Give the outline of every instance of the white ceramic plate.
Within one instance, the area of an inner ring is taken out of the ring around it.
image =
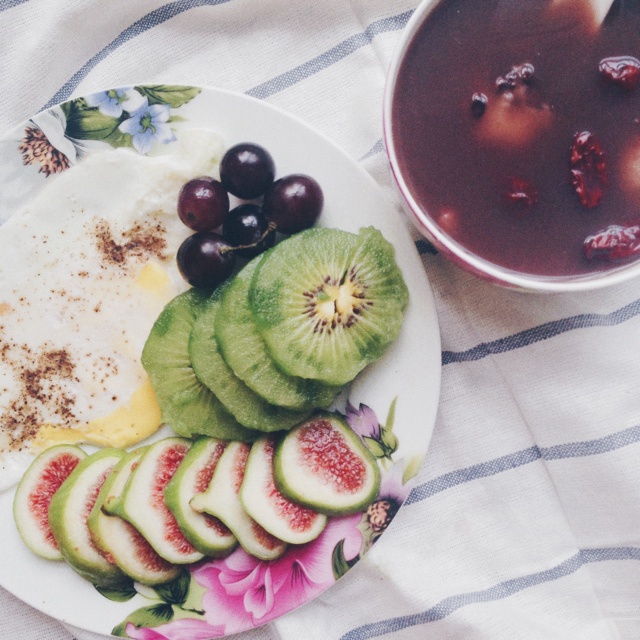
[[[228,145],[247,140],[263,145],[273,154],[279,177],[293,172],[313,175],[323,187],[326,203],[320,224],[356,232],[363,226],[375,225],[395,246],[397,259],[410,291],[410,303],[401,335],[381,360],[359,376],[346,395],[357,415],[350,416],[372,431],[383,479],[380,494],[369,512],[333,519],[317,541],[289,550],[282,559],[264,564],[237,550],[228,559],[206,562],[168,587],[155,590],[138,586],[129,593],[102,594],[64,563],[41,560],[26,549],[17,532],[12,515],[13,489],[0,494],[0,584],[25,602],[59,620],[93,632],[145,637],[145,626],[169,638],[183,632],[194,638],[222,636],[259,626],[313,599],[345,573],[382,533],[408,493],[431,438],[439,395],[440,375],[440,337],[432,293],[414,245],[396,209],[362,168],[326,138],[286,113],[254,99],[220,90],[161,86],[129,87],[172,117],[169,124],[178,138],[185,127],[205,127],[218,131]],[[48,181],[57,179],[55,171],[48,176],[25,163],[18,146],[28,128],[36,123],[48,141],[69,159],[71,164],[80,160],[76,153],[79,138],[132,146],[149,144],[152,152],[163,146],[159,139],[136,140],[128,134],[101,138],[111,128],[92,126],[110,117],[123,120],[132,114],[109,115],[113,101],[107,93],[91,96],[89,101],[65,103],[19,126],[0,141],[0,220],[7,218],[16,207],[25,203]],[[344,395],[335,408],[347,414]],[[82,118],[73,117],[77,107],[84,109]],[[374,584],[364,588],[379,589],[385,586]],[[48,169],[63,169],[53,163]]]

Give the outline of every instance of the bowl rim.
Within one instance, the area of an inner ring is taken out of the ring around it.
[[[402,174],[397,157],[393,136],[393,123],[392,116],[394,92],[399,71],[410,44],[419,28],[438,5],[445,0],[421,0],[403,29],[387,70],[384,89],[382,122],[383,132],[383,143],[396,187],[404,200],[412,221],[417,228],[439,251],[466,270],[485,280],[508,287],[537,292],[568,292],[591,291],[622,283],[640,275],[640,259],[614,268],[582,275],[552,276],[544,276],[524,273],[505,268],[473,253],[443,232],[435,222],[424,210],[414,198]]]

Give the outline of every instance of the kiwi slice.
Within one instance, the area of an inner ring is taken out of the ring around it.
[[[215,337],[224,360],[234,373],[239,378],[252,390],[271,404],[295,410],[304,410],[329,407],[339,391],[339,387],[326,385],[313,380],[307,380],[285,374],[275,365],[257,328],[249,304],[248,296],[249,286],[254,273],[260,262],[268,256],[269,252],[255,258],[240,271],[222,293],[220,307],[216,316]]]
[[[368,227],[355,234],[336,229],[314,228],[300,233],[282,242],[269,252],[256,268],[249,290],[249,304],[259,331],[275,364],[287,374],[317,380],[333,385],[346,385],[368,364],[378,359],[399,334],[408,300],[408,290],[395,260],[394,248],[376,228]]]
[[[197,377],[191,365],[189,354],[189,339],[197,314],[207,298],[206,294],[194,289],[190,289],[176,297],[167,304],[156,321],[144,346],[141,361],[152,383],[162,414],[163,421],[167,424],[180,436],[206,435],[227,440],[252,441],[261,435],[242,427],[205,385]]]
[[[310,415],[310,411],[296,411],[270,404],[256,393],[234,374],[221,355],[214,336],[216,320],[220,306],[220,298],[224,287],[215,290],[200,312],[193,327],[189,343],[189,353],[195,374],[214,394],[239,423],[248,428],[269,432],[289,429],[301,422]]]

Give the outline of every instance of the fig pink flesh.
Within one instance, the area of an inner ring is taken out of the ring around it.
[[[111,465],[109,468],[105,469],[100,477],[96,481],[87,494],[82,517],[85,524],[95,504],[101,489],[104,483],[112,470],[114,465]],[[106,554],[93,543],[92,540],[91,544],[96,552],[105,557],[110,564],[116,564],[110,554]]]
[[[91,488],[86,497],[83,514],[83,518],[85,522],[88,518],[94,506],[100,491],[110,472],[112,471],[113,465],[105,470],[103,472]]]
[[[204,513],[200,515],[202,515],[204,519],[205,525],[209,528],[215,531],[222,536],[228,536],[232,535],[230,530],[216,517],[209,514]]]
[[[177,444],[167,448],[158,458],[157,463],[152,494],[152,507],[162,516],[165,540],[171,543],[178,552],[187,555],[195,552],[194,548],[186,539],[182,533],[175,518],[166,506],[164,498],[164,490],[188,451],[188,446],[183,444]]]
[[[239,494],[245,472],[246,464],[251,449],[251,445],[243,443],[237,448],[232,473],[233,488],[236,494]],[[268,533],[263,527],[253,520],[251,520],[251,528],[253,536],[267,549],[275,549],[282,546],[282,541]]]
[[[50,460],[43,472],[36,487],[29,495],[29,509],[36,519],[41,530],[46,531],[46,541],[52,548],[60,549],[50,530],[48,512],[50,503],[53,495],[79,463],[80,458],[69,452],[64,452]]]
[[[173,566],[170,563],[161,558],[150,545],[144,537],[130,524],[123,520],[123,522],[128,532],[130,544],[136,549],[135,555],[143,564],[145,568],[154,572],[167,571]]]
[[[318,517],[317,513],[294,502],[285,497],[276,487],[273,475],[274,439],[270,438],[265,444],[263,451],[271,471],[265,481],[265,492],[274,508],[282,519],[285,520],[293,531],[307,531]]]
[[[282,547],[283,543],[281,540],[271,535],[260,525],[256,522],[252,520],[251,523],[251,528],[253,535],[260,543],[263,547],[270,550]]]
[[[236,455],[234,461],[232,473],[233,488],[235,493],[238,494],[240,490],[244,476],[247,459],[250,451],[250,445],[246,444],[242,444],[237,449]]]
[[[355,493],[362,489],[367,476],[367,469],[361,458],[352,451],[344,435],[332,425],[330,421],[321,418],[310,422],[301,428],[298,438],[301,465],[309,468],[311,473],[320,478],[331,486],[338,493]]]
[[[214,448],[209,457],[205,466],[197,473],[195,481],[194,493],[202,493],[206,491],[210,483],[219,460],[225,448],[225,444],[218,443]]]

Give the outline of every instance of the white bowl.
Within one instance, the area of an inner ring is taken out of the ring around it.
[[[445,256],[468,271],[483,279],[506,287],[535,292],[569,292],[593,290],[621,283],[640,275],[640,260],[602,271],[581,275],[557,276],[545,276],[514,271],[487,260],[476,255],[454,240],[441,229],[428,212],[415,198],[404,177],[399,165],[394,140],[393,115],[393,101],[398,74],[410,44],[423,22],[429,18],[434,9],[441,0],[423,0],[416,9],[401,35],[387,74],[383,107],[383,124],[385,148],[396,184],[406,204],[407,213],[420,232],[428,240]]]

